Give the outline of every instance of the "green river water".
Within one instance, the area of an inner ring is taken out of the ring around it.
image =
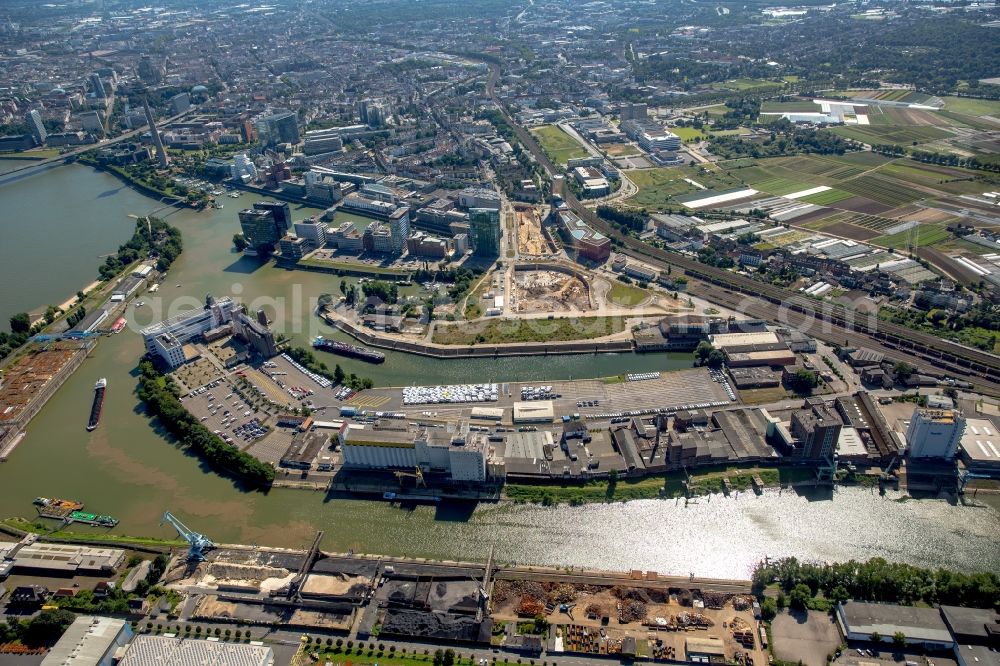
[[[861,489],[838,490],[832,497],[820,498],[790,493],[704,499],[688,506],[670,501],[549,508],[509,504],[405,509],[378,502],[330,499],[318,492],[278,489],[265,493],[245,493],[210,472],[164,437],[143,414],[136,398],[134,370],[143,347],[135,328],[202,302],[206,293],[234,296],[275,313],[276,327],[303,344],[314,334],[333,335],[310,313],[316,296],[337,290],[340,279],[324,274],[281,270],[232,253],[230,238],[239,229],[236,212],[254,199],[247,196],[221,199],[225,209],[201,212],[168,210],[166,218],[183,232],[185,249],[156,295],[141,296],[149,305],[132,314],[127,332],[100,341],[95,351],[43,409],[8,462],[0,466],[0,516],[33,516],[31,500],[38,495],[80,499],[90,511],[117,516],[121,534],[171,536],[170,530],[157,524],[168,509],[217,541],[306,547],[317,528],[326,530],[325,548],[438,558],[484,558],[493,544],[500,558],[509,561],[744,577],[760,557],[793,554],[805,559],[836,560],[880,556],[927,566],[947,565],[970,570],[1000,570],[1000,512],[988,503],[966,508],[938,500],[896,502]],[[111,176],[80,166],[66,166],[6,182],[0,177],[0,209],[7,211],[0,227],[0,322],[12,313],[62,301],[94,278],[99,260],[130,235],[133,223],[128,214],[148,214],[158,203],[127,188]],[[690,355],[593,355],[445,361],[389,352],[385,365],[373,366],[331,356],[326,359],[385,385],[432,384],[470,381],[596,377],[628,371],[667,370],[690,366]],[[92,434],[84,430],[96,378],[107,377],[109,385],[102,423]],[[313,211],[299,208],[297,220]]]

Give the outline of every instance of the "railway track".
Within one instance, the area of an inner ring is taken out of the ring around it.
[[[708,285],[719,287],[723,291],[700,288],[706,299],[740,311],[750,316],[804,328],[811,336],[839,344],[841,340],[853,345],[873,346],[923,359],[974,384],[976,388],[993,395],[1000,395],[1000,357],[919,331],[849,311],[843,305],[816,302],[797,293],[722,269],[702,264],[693,258],[659,249],[618,231],[580,202],[570,190],[553,181],[553,192],[559,190],[568,206],[587,223],[620,244],[626,254],[657,266],[679,268],[688,276]],[[497,105],[521,142],[552,178],[560,173],[532,136],[511,117],[503,104],[496,98],[494,85],[500,69],[493,65],[487,84],[487,94]],[[791,319],[793,314],[802,318],[798,326]],[[822,331],[815,331],[817,321]]]

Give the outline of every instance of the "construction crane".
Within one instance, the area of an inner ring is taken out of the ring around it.
[[[48,342],[62,340],[79,340],[94,337],[101,335],[101,331],[67,331],[67,332],[52,334],[39,334],[32,337],[30,341],[37,342]]]
[[[167,523],[174,527],[180,536],[189,544],[189,548],[187,560],[190,562],[197,562],[204,561],[205,557],[205,552],[215,547],[214,543],[204,535],[192,531],[168,511],[164,513],[160,523],[161,526]]]
[[[422,471],[419,466],[414,468],[414,472],[399,471],[393,472],[402,487],[404,478],[412,478],[416,480],[416,485],[419,487],[427,487]]]

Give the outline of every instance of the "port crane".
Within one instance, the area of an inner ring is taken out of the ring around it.
[[[161,526],[167,523],[174,527],[180,536],[189,544],[189,548],[187,560],[190,562],[199,562],[205,560],[205,552],[215,547],[215,544],[205,536],[191,530],[172,514],[169,511],[164,513],[160,523]]]
[[[991,479],[995,477],[987,474],[983,474],[965,470],[959,475],[959,485],[958,489],[960,494],[964,493],[969,480],[978,479]]]

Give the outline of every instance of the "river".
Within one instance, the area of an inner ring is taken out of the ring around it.
[[[307,547],[316,528],[326,530],[325,548],[446,559],[485,557],[492,543],[503,561],[626,569],[641,568],[676,574],[744,577],[761,556],[795,555],[806,559],[837,560],[878,556],[925,566],[947,565],[967,570],[1000,570],[1000,515],[995,506],[962,507],[936,500],[896,502],[861,489],[840,490],[830,499],[788,493],[705,499],[686,507],[672,500],[557,508],[504,504],[468,508],[423,506],[408,510],[379,502],[331,499],[318,492],[277,489],[266,494],[242,492],[169,442],[143,414],[136,398],[134,370],[143,345],[134,329],[101,341],[92,355],[44,408],[9,461],[0,466],[0,516],[32,516],[31,500],[38,495],[81,499],[89,510],[118,516],[121,534],[171,536],[170,530],[157,524],[167,509],[217,541]],[[30,220],[47,220],[46,244],[67,236],[94,244],[36,267],[45,243],[16,258],[19,264],[0,263],[4,313],[64,300],[95,276],[99,255],[112,251],[132,230],[128,213],[144,214],[158,207],[156,202],[131,191],[106,174],[74,164],[0,186],[0,206],[31,212],[25,220],[6,216],[1,244],[31,242]],[[311,300],[326,292],[337,292],[340,279],[326,274],[282,270],[232,253],[230,238],[239,229],[236,212],[253,200],[245,195],[239,199],[223,198],[224,210],[171,212],[167,219],[183,232],[185,248],[156,297],[131,317],[133,329],[163,314],[199,304],[207,293],[236,296],[253,305],[263,305],[275,315],[276,327],[302,343],[315,333],[334,334],[309,313]],[[390,352],[384,365],[375,366],[331,356],[325,358],[385,385],[604,376],[621,372],[688,367],[689,355],[610,355],[444,361]],[[102,425],[90,434],[84,428],[96,378],[107,377],[109,386]],[[14,285],[27,291],[12,307],[7,299]],[[51,274],[42,287],[34,278],[41,272]],[[296,220],[313,211],[299,208]]]

